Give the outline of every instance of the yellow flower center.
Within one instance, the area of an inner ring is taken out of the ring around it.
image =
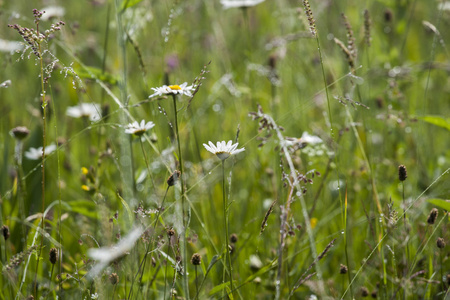
[[[178,85],[171,85],[168,87],[172,90],[181,90],[181,87]]]

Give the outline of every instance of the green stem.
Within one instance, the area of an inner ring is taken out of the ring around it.
[[[226,199],[225,180],[225,169],[224,165],[226,160],[222,160],[222,173],[223,199],[224,221],[225,236],[226,246],[226,250],[225,248],[226,253],[225,260],[223,276],[223,282],[225,282],[225,277],[226,261],[228,260],[229,277],[230,287],[231,293],[233,293],[232,277],[232,267],[230,253],[229,245],[228,240],[229,236],[228,231],[228,224],[227,203]]]
[[[195,276],[196,290],[196,296],[198,296],[198,287],[197,272],[197,266],[195,266]],[[442,262],[441,263],[442,265]]]
[[[41,223],[42,229],[41,238],[36,265],[36,270],[34,286],[34,294],[36,299],[38,299],[37,290],[37,278],[39,266],[39,263],[43,245],[44,229],[45,228],[44,221],[45,197],[45,159],[46,137],[46,109],[47,105],[45,88],[44,77],[44,65],[43,61],[41,43],[38,43],[38,49],[40,65],[41,93],[42,100],[43,120],[43,140],[42,161],[41,165],[42,175],[42,182],[41,180],[42,188],[42,216]],[[39,37],[39,24],[37,24],[37,34]]]
[[[154,188],[156,187],[154,182],[153,177],[151,173],[151,170],[149,166],[147,155],[146,155],[143,143],[141,137],[139,137],[139,139],[141,147],[143,154],[147,169],[148,175],[150,178],[152,182],[152,184]]]
[[[182,204],[181,202],[182,210],[182,216],[183,230],[182,234],[183,258],[183,267],[187,269],[187,252],[186,231],[187,227],[185,216],[185,190],[184,179],[183,181],[184,176],[182,156],[180,140],[179,136],[178,121],[178,114],[176,102],[176,98],[175,94],[172,94],[174,110],[175,120],[175,127],[178,150],[179,167],[181,173],[180,177],[181,191],[181,196]],[[189,299],[189,287],[187,273],[186,269],[185,269],[183,273],[183,286],[186,299]]]

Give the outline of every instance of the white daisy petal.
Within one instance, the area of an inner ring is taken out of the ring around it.
[[[66,115],[75,118],[80,118],[85,117],[90,119],[88,120],[95,122],[100,120],[102,116],[101,115],[101,109],[99,104],[93,103],[80,103],[80,104],[76,106],[68,107],[66,111]]]
[[[171,94],[176,94],[185,95],[189,97],[192,97],[192,91],[196,90],[195,89],[195,85],[187,86],[187,82],[182,83],[184,84],[178,85],[169,85],[171,86],[164,85],[161,87],[151,88],[154,92],[151,96],[150,94],[149,98],[156,96],[159,96]]]
[[[125,129],[125,133],[128,134],[133,134],[137,136],[142,136],[145,132],[149,130],[155,126],[156,125],[152,122],[151,121],[146,123],[145,119],[144,121],[143,119],[140,124],[136,121],[127,125]]]
[[[30,160],[40,160],[42,157],[43,147],[35,148],[31,147],[29,150],[24,153],[25,157]],[[56,150],[57,148],[55,144],[51,144],[51,145],[46,146],[45,150],[45,154],[46,156],[50,154]]]
[[[214,154],[220,159],[223,161],[232,155],[245,151],[245,148],[237,149],[236,148],[238,147],[238,143],[237,143],[233,145],[231,140],[227,142],[225,141],[217,142],[217,146],[213,146],[215,145],[210,141],[208,142],[209,146],[205,144],[203,144],[206,150]]]

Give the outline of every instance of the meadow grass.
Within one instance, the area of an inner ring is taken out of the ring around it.
[[[450,276],[449,270],[450,152],[448,27],[450,15],[446,1],[297,1],[277,0],[224,9],[228,1],[198,1],[103,0],[58,2],[0,1],[0,54],[2,65],[0,72],[0,172],[0,223],[1,299],[359,299],[366,296],[378,299],[444,299],[449,296]]]

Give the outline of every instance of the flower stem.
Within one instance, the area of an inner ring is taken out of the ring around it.
[[[181,173],[180,177],[181,191],[182,220],[183,226],[182,239],[183,265],[185,269],[187,266],[187,258],[186,227],[187,226],[185,216],[185,189],[184,182],[183,177],[184,179],[183,165],[181,147],[179,135],[178,122],[178,118],[176,102],[176,96],[172,93],[174,111],[175,121],[175,127],[178,150],[179,169]],[[188,281],[187,272],[188,271],[184,270],[183,275],[183,286],[186,299],[189,299],[189,288]]]
[[[44,70],[42,52],[41,43],[38,43],[38,49],[40,65],[41,94],[42,101],[43,119],[43,144],[41,169],[42,171],[42,179],[41,183],[42,187],[42,216],[41,223],[42,229],[41,238],[36,265],[36,270],[34,286],[34,294],[36,299],[38,299],[37,290],[37,280],[39,264],[41,254],[43,245],[44,229],[45,228],[44,221],[45,197],[45,159],[46,137],[46,110],[47,104],[44,79]],[[39,37],[39,24],[37,24],[37,34]]]
[[[228,224],[227,203],[226,199],[225,180],[225,169],[224,165],[226,160],[222,160],[222,173],[223,199],[224,221],[226,247],[225,252],[226,250],[226,255],[224,259],[225,261],[224,265],[224,269],[223,282],[225,282],[226,266],[226,262],[228,259],[229,278],[231,294],[233,292],[232,277],[232,268],[228,238],[229,237],[228,230]]]

